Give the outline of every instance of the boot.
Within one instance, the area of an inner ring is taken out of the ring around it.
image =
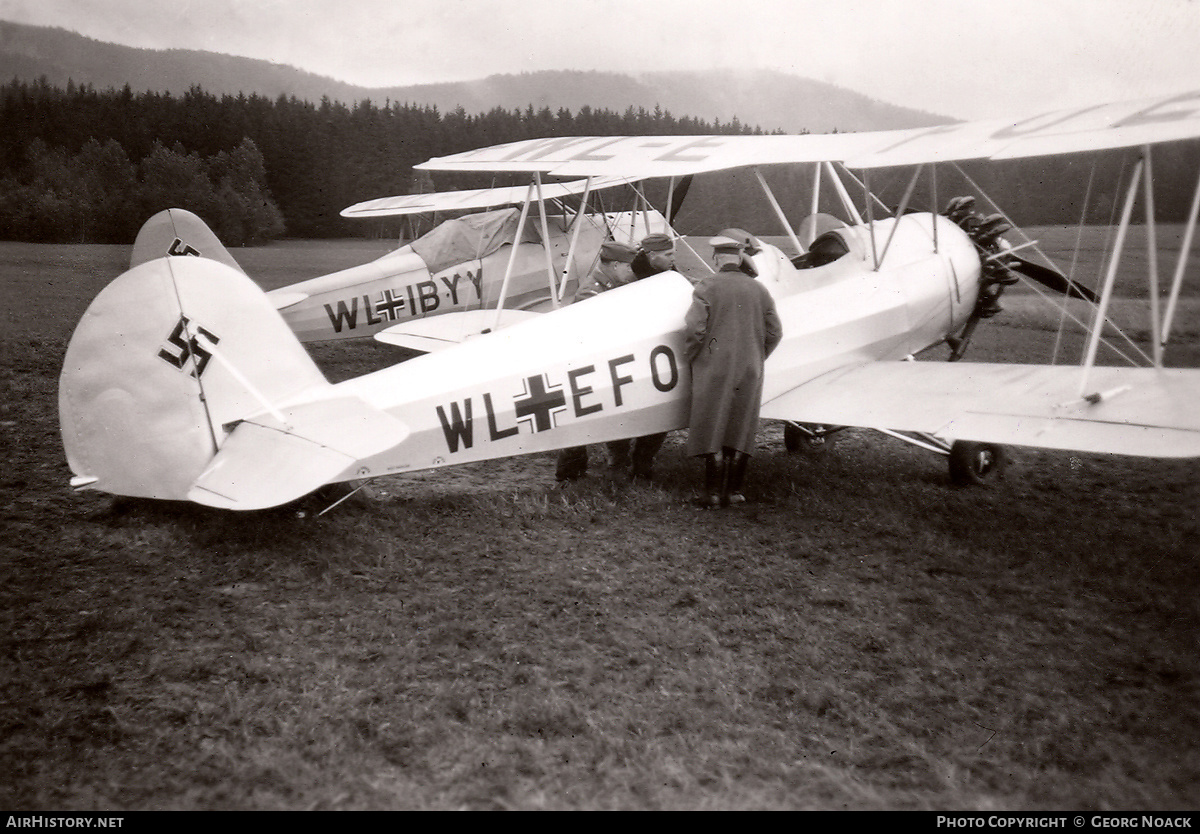
[[[715,454],[704,455],[705,475],[705,481],[704,494],[697,500],[697,504],[707,509],[714,509],[720,506],[721,498],[722,468]]]
[[[632,441],[627,438],[607,443],[609,466],[609,476],[614,479],[629,478],[631,462],[630,452]]]
[[[748,454],[741,452],[735,452],[731,462],[728,483],[728,504],[735,505],[745,503],[746,499],[743,492],[746,472],[749,458]]]
[[[586,475],[588,464],[588,450],[587,445],[564,449],[558,455],[555,477],[558,482],[564,483],[581,479]]]
[[[726,507],[733,503],[732,496],[734,462],[738,453],[734,449],[727,447],[723,449],[722,456],[720,506]]]
[[[641,480],[647,483],[652,482],[654,459],[666,439],[666,432],[636,438],[632,445],[632,459],[631,464],[632,476],[633,480]]]

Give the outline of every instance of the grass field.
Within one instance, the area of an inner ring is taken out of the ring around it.
[[[652,486],[630,486],[592,477],[564,491],[553,484],[553,455],[538,455],[380,481],[322,517],[316,500],[274,511],[238,514],[70,491],[57,425],[57,379],[68,336],[94,294],[125,267],[128,247],[0,245],[0,442],[6,464],[0,475],[0,806],[11,811],[182,809],[706,809],[1193,810],[1200,806],[1200,463],[1016,451],[1004,478],[984,489],[951,489],[942,459],[868,431],[846,430],[820,450],[785,455],[778,426],[764,423],[745,508],[708,514],[689,504],[700,474],[672,434]],[[272,286],[360,262],[386,250],[384,242],[284,243],[234,253],[251,274]],[[1057,340],[1029,296],[1010,294],[1007,313],[981,327],[970,358],[1030,360]],[[372,344],[313,348],[332,380],[389,362],[388,348]],[[1173,364],[1200,364],[1194,283]]]

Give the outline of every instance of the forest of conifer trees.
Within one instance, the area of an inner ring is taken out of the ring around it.
[[[283,236],[311,238],[398,234],[402,224],[395,221],[352,221],[339,216],[341,209],[360,201],[433,188],[443,190],[517,184],[515,179],[439,174],[435,182],[414,179],[412,166],[429,158],[493,144],[544,136],[757,133],[736,121],[711,123],[663,111],[628,108],[624,113],[581,106],[580,111],[495,108],[479,115],[406,103],[361,101],[351,106],[325,98],[316,104],[291,97],[215,96],[195,86],[183,95],[69,85],[66,89],[15,80],[0,88],[0,240],[131,243],[144,220],[164,207],[194,210],[229,246],[259,243]],[[962,166],[967,176],[930,202],[980,187],[1020,224],[1109,223],[1122,181],[1139,149]],[[733,224],[775,235],[783,232],[751,173],[741,169],[697,178],[676,225],[681,233],[704,234]],[[1200,159],[1200,144],[1194,141],[1156,148],[1156,169],[1163,172],[1155,208],[1160,221],[1182,220],[1190,197],[1192,183],[1168,174],[1174,170],[1194,171]],[[777,166],[766,173],[793,225],[807,211],[808,172],[799,166]],[[907,172],[874,172],[870,184],[894,205],[902,192]]]
[[[738,123],[713,123],[631,108],[622,114],[583,107],[578,112],[541,110],[440,113],[436,108],[390,102],[380,108],[367,99],[350,107],[324,98],[319,104],[281,97],[273,101],[256,95],[218,98],[195,87],[181,97],[151,92],[135,94],[128,88],[99,92],[91,88],[12,81],[0,93],[0,239],[51,242],[131,242],[144,219],[165,207],[187,208],[204,218],[223,241],[235,246],[284,236],[315,238],[364,234],[364,224],[339,217],[340,210],[358,201],[414,191],[413,165],[434,156],[491,144],[554,135],[750,133]],[[438,189],[488,186],[489,179],[447,176],[438,180]]]

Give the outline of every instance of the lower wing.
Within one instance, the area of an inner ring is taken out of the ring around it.
[[[939,362],[875,362],[825,374],[763,404],[763,418],[928,433],[949,440],[963,440],[1095,453],[1109,453],[1162,458],[1200,457],[1200,369],[1094,367],[1086,371],[1083,367]]]

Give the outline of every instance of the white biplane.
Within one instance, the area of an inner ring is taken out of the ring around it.
[[[793,256],[765,242],[754,258],[759,278],[774,295],[783,324],[783,341],[767,363],[762,416],[801,425],[866,427],[886,431],[949,454],[956,477],[985,478],[1003,445],[1168,458],[1200,456],[1200,370],[1163,367],[1162,358],[1200,205],[1199,182],[1166,311],[1159,310],[1157,278],[1151,274],[1150,313],[1154,352],[1148,367],[1106,367],[1095,361],[1119,259],[1109,261],[1081,367],[904,360],[941,342],[960,348],[1003,286],[1022,274],[1081,293],[1058,274],[1031,264],[1004,236],[1008,222],[976,214],[968,201],[953,200],[945,214],[908,205],[917,178],[934,163],[1049,155],[1122,147],[1144,148],[1124,203],[1115,249],[1120,250],[1138,196],[1151,205],[1150,149],[1156,143],[1200,137],[1199,93],[1047,114],[1018,122],[978,122],[902,131],[796,136],[580,137],[524,141],[431,160],[419,167],[437,171],[501,171],[567,177],[681,177],[728,169],[811,163],[833,180],[849,217],[840,225],[811,223],[807,234],[788,231]],[[247,510],[284,504],[321,486],[685,428],[690,374],[682,349],[682,326],[693,284],[671,271],[337,385],[326,381],[267,296],[239,272],[214,260],[164,257],[142,263],[112,282],[94,301],[71,339],[59,388],[62,431],[74,487]],[[872,169],[903,165],[917,169],[895,214],[879,218],[869,198],[860,213],[839,177],[860,168],[866,195]]]
[[[636,182],[625,178],[598,178],[462,191],[414,194],[372,200],[348,207],[340,213],[351,219],[473,212],[445,220],[425,234],[373,261],[268,291],[266,295],[303,343],[371,338],[423,352],[456,343],[484,329],[508,325],[569,302],[580,277],[592,269],[602,240],[613,239],[635,245],[646,234],[671,231],[665,215],[653,208]],[[173,208],[157,213],[142,226],[132,250],[131,269],[164,256],[205,257],[242,270],[203,221],[189,211]],[[633,192],[635,207],[629,211],[587,211],[589,196],[624,187]],[[581,194],[579,206],[573,211],[564,199]],[[679,206],[683,193],[667,195]],[[503,308],[500,318],[491,312]]]

